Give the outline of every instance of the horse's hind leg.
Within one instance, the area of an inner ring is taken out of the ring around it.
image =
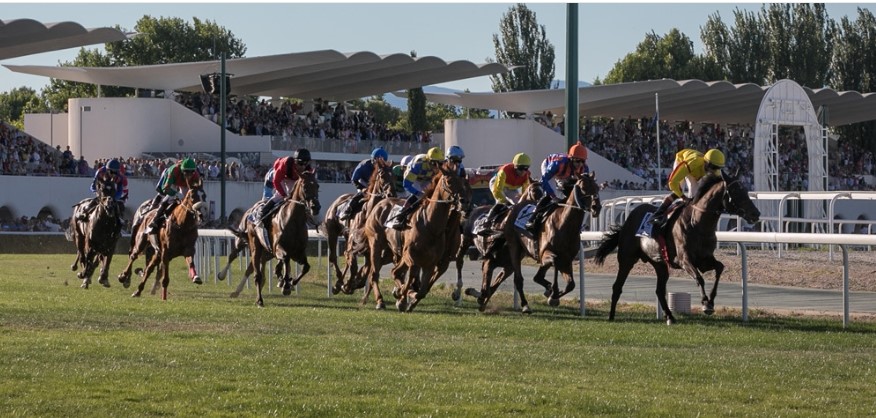
[[[609,321],[613,321],[615,319],[616,307],[622,293],[622,290],[626,280],[634,265],[635,265],[635,261],[627,262],[619,262],[619,270],[614,283],[612,286],[612,293],[610,310],[609,315]]]
[[[223,269],[216,274],[216,278],[221,281],[226,278],[232,264],[242,252],[244,249],[241,245],[237,245],[237,239],[231,251],[228,256],[227,262]]]
[[[666,317],[666,321],[667,325],[673,325],[676,321],[672,313],[669,308],[667,298],[667,284],[669,277],[669,270],[665,263],[662,262],[654,263],[655,271],[657,275],[657,282],[656,293],[660,306]]]
[[[188,265],[190,277],[192,282],[199,285],[203,283],[202,279],[201,279],[196,270],[193,256],[194,254],[194,247],[189,252],[190,254],[185,256],[185,259]]]
[[[132,297],[140,297],[147,281],[151,273],[156,267],[158,263],[158,257],[152,256],[151,258],[147,256],[148,262],[145,269],[142,273],[141,281],[138,286],[137,290],[132,294]]]
[[[549,268],[550,268],[550,264],[545,264],[540,266],[533,278],[534,281],[545,289],[543,293],[545,297],[550,298],[553,293],[558,292],[558,289],[554,289],[553,285],[545,279],[546,273]]]

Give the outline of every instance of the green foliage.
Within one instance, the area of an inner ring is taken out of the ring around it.
[[[401,111],[387,103],[382,96],[377,95],[370,98],[362,104],[362,109],[367,110],[374,118],[377,123],[389,125],[399,120],[401,116]]]
[[[1,416],[505,416],[685,416],[707,411],[709,416],[836,416],[869,416],[874,409],[876,369],[876,324],[856,322],[846,331],[837,319],[780,318],[754,311],[750,322],[742,326],[736,314],[685,316],[680,324],[669,328],[653,318],[653,306],[621,306],[623,319],[608,323],[604,304],[592,305],[584,319],[568,304],[555,308],[540,305],[530,317],[511,311],[512,296],[502,291],[494,297],[495,310],[480,314],[471,299],[457,306],[440,286],[411,314],[373,310],[373,304],[359,305],[359,295],[326,297],[324,269],[313,269],[303,280],[300,293],[285,297],[266,285],[265,309],[255,307],[253,289],[246,290],[238,300],[227,297],[231,287],[225,281],[197,286],[185,280],[188,270],[180,258],[171,263],[168,301],[147,293],[137,299],[113,280],[112,288],[81,289],[67,266],[73,255],[0,255],[0,359]]]
[[[427,131],[436,132],[444,132],[444,122],[448,119],[455,119],[459,118],[459,114],[455,106],[436,103],[428,103],[426,106],[426,111]]]
[[[422,88],[418,87],[413,89],[408,89],[408,109],[407,113],[408,125],[412,131],[417,131],[422,132],[430,130],[430,123],[427,117],[426,98]]]
[[[34,90],[28,87],[20,87],[4,93],[0,93],[0,120],[14,126],[19,129],[23,129],[23,114],[26,112],[42,111],[46,106],[39,98]]]
[[[243,57],[246,52],[246,45],[228,30],[209,20],[203,21],[193,16],[191,24],[178,17],[165,17],[155,18],[145,14],[136,24],[134,30],[138,35],[129,40],[110,43],[106,46],[108,55],[112,58],[114,66],[130,66],[218,60],[221,53],[225,53],[226,59]]]
[[[555,76],[555,58],[554,47],[547,38],[545,27],[537,23],[536,14],[529,9],[523,4],[517,4],[509,9],[500,22],[500,34],[493,34],[493,42],[496,53],[496,62],[509,66],[520,66],[506,73],[491,76],[493,92],[501,92],[548,89]]]
[[[100,86],[92,84],[67,81],[53,78],[48,86],[43,89],[42,94],[53,109],[68,111],[68,99],[72,98],[95,97],[128,97],[134,95],[134,89],[114,86]],[[68,62],[62,63],[62,67],[110,67],[112,60],[108,55],[101,54],[100,50],[80,48],[79,53],[72,63]]]
[[[710,68],[707,62],[701,59],[696,59],[692,41],[677,29],[673,28],[666,36],[660,36],[653,32],[646,34],[645,39],[637,46],[636,51],[627,55],[622,59],[609,71],[604,80],[604,84],[611,84],[644,80],[653,80],[667,78],[680,80],[694,78],[701,75],[700,71],[704,71]]]

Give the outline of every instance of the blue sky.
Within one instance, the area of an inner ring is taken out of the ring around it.
[[[495,56],[491,35],[498,33],[501,17],[514,3],[346,3],[168,3],[0,3],[0,19],[31,18],[42,22],[75,21],[87,27],[119,26],[132,31],[138,19],[145,15],[182,18],[190,22],[193,17],[212,20],[228,29],[247,45],[247,57],[326,49],[350,52],[367,50],[380,54],[407,53],[415,49],[419,56],[434,55],[448,61],[467,60],[479,63]],[[629,53],[651,30],[661,35],[676,27],[691,38],[697,52],[701,52],[699,30],[711,13],[719,12],[726,24],[733,24],[733,12],[737,7],[757,11],[763,3],[580,3],[579,8],[579,80],[589,82],[606,75],[615,63]],[[561,3],[527,3],[555,47],[557,79],[565,79],[566,5]],[[75,59],[78,48],[1,61],[0,64],[33,65],[53,65]],[[29,86],[38,91],[49,82],[47,78],[18,74],[0,66],[0,91],[4,92],[16,87]],[[838,21],[843,15],[855,20],[857,7],[873,9],[869,3],[828,3],[828,14]],[[476,92],[491,91],[489,77],[482,77],[443,84],[439,86]]]

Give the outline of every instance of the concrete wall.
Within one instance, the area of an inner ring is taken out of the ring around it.
[[[565,137],[532,120],[506,119],[457,119],[445,121],[445,150],[453,145],[460,145],[466,152],[465,166],[476,167],[487,165],[498,165],[510,162],[514,155],[521,152],[528,154],[533,160],[532,172],[535,177],[540,177],[540,162],[551,153],[569,152]],[[592,152],[588,156],[588,167],[597,173],[598,182],[618,180],[642,183],[644,179]]]

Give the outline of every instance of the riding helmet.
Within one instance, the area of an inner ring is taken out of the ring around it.
[[[464,152],[461,147],[455,145],[450,147],[448,151],[448,156],[447,154],[448,159],[461,161],[461,160],[465,158],[465,156]]]
[[[531,164],[531,159],[527,154],[523,153],[518,153],[513,158],[512,162],[515,167],[524,166],[528,168]]]
[[[371,160],[375,160],[379,158],[383,159],[384,161],[388,161],[389,157],[388,152],[381,147],[377,147],[372,151],[371,156]]]
[[[414,157],[410,155],[407,155],[401,159],[400,164],[402,166],[407,167],[413,159]]]
[[[113,159],[107,164],[107,168],[110,172],[114,173],[118,173],[120,170],[121,165],[118,159]]]
[[[586,148],[579,142],[570,147],[569,153],[569,157],[582,160],[586,160],[588,156],[588,152]]]
[[[190,158],[186,158],[182,161],[181,166],[182,171],[187,171],[192,172],[196,170],[197,166],[194,160]]]
[[[723,168],[725,164],[725,157],[723,153],[717,149],[709,149],[704,156],[705,161],[719,168]]]
[[[301,163],[306,163],[311,161],[311,155],[309,150],[305,148],[301,148],[297,150],[296,150],[293,156],[294,159]]]
[[[444,154],[442,149],[438,147],[432,147],[427,151],[426,156],[427,160],[437,162],[442,162],[444,159]]]

